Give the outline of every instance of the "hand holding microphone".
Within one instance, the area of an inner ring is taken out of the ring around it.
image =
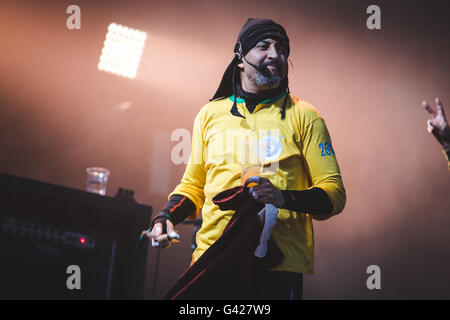
[[[150,238],[152,242],[152,247],[168,248],[174,243],[179,243],[180,236],[174,229],[174,225],[166,216],[164,212],[158,214],[153,223],[153,226],[146,230],[141,233],[140,240],[142,241],[144,237]]]

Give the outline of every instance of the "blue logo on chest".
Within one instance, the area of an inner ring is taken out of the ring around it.
[[[279,137],[279,134],[273,133],[271,135],[269,131],[269,134],[262,137],[259,141],[259,150],[261,151],[261,155],[265,155],[264,156],[265,161],[272,161],[278,159],[280,155],[281,155],[283,150],[283,146],[280,138],[284,138],[283,137]]]

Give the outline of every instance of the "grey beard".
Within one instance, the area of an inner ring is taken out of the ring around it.
[[[281,77],[278,75],[272,75],[266,76],[262,73],[261,72],[257,72],[256,78],[255,80],[258,87],[267,88],[275,88],[279,86],[281,81]]]

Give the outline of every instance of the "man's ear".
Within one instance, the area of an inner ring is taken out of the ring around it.
[[[236,55],[238,59],[238,63],[237,66],[242,69],[243,69],[243,64],[242,60],[243,62],[242,56],[241,54],[236,52],[235,55]]]

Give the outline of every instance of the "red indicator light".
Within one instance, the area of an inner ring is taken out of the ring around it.
[[[85,238],[80,238],[80,243],[83,244],[87,241],[86,240]]]

